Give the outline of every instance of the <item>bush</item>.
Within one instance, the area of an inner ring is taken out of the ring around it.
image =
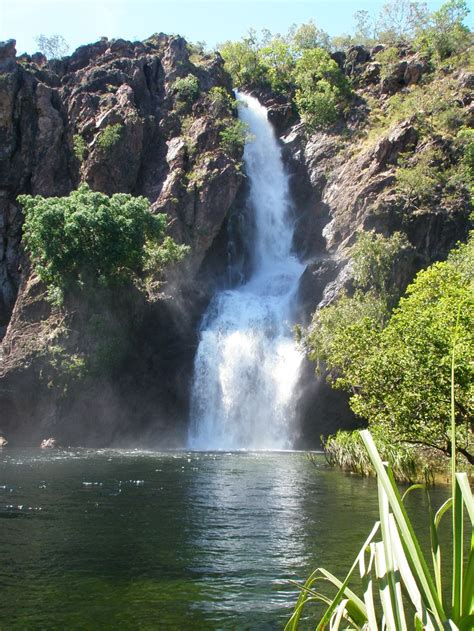
[[[86,154],[87,148],[86,144],[83,138],[80,134],[73,135],[73,147],[74,153],[77,159],[81,162],[84,160]]]
[[[85,184],[67,197],[44,198],[40,196],[22,195],[18,199],[25,213],[23,238],[34,268],[41,279],[52,289],[61,291],[91,286],[116,284],[142,278],[149,269],[152,255],[156,258],[156,249],[162,245],[166,251],[171,242],[163,242],[166,225],[166,216],[150,214],[149,201],[143,197],[136,197],[126,194],[115,194],[110,197],[102,193],[94,192]]]
[[[429,18],[427,27],[420,30],[416,44],[420,49],[432,54],[440,61],[467,48],[472,42],[472,34],[468,27],[462,23],[469,13],[469,9],[465,0],[449,0],[437,11],[432,13]]]
[[[435,197],[438,187],[444,183],[445,179],[444,173],[439,166],[439,161],[443,158],[439,152],[429,150],[424,152],[416,158],[416,163],[397,168],[396,173],[396,190],[404,199],[407,205],[412,206],[419,206],[423,204],[428,204]]]
[[[351,93],[348,82],[336,63],[324,49],[310,49],[304,51],[296,63],[294,75],[296,90],[295,101],[301,117],[309,128],[324,127],[336,121],[338,117],[338,107],[347,100]]]
[[[97,141],[100,148],[105,151],[109,150],[118,143],[120,139],[122,134],[123,124],[118,123],[107,126],[100,133]]]
[[[233,110],[236,106],[236,102],[224,87],[212,87],[206,97],[206,101],[213,115],[219,118],[229,116],[231,115]]]
[[[173,90],[179,100],[185,102],[193,102],[199,97],[200,91],[199,82],[196,76],[192,74],[188,74],[185,78],[177,78],[173,84]]]
[[[248,126],[240,120],[234,119],[228,119],[226,122],[226,127],[219,134],[223,149],[230,155],[234,157],[241,152],[246,142],[249,138]]]
[[[375,59],[380,65],[380,75],[382,80],[385,79],[391,75],[396,67],[400,62],[400,55],[398,49],[395,47],[388,47],[375,55]]]
[[[237,42],[228,41],[219,46],[219,51],[225,62],[225,68],[232,78],[234,84],[237,88],[254,87],[265,85],[266,81],[265,74],[265,68],[261,62],[258,45],[254,33],[250,33],[247,37]]]
[[[451,253],[447,262],[437,263],[419,273],[388,320],[384,302],[370,293],[358,293],[352,298],[343,297],[336,303],[317,312],[305,339],[311,360],[327,362],[330,380],[335,386],[351,392],[350,406],[357,415],[368,420],[370,425],[389,440],[421,444],[449,454],[449,410],[451,395],[451,353],[454,330],[458,338],[456,353],[455,389],[456,397],[455,416],[459,449],[471,463],[474,455],[469,452],[470,419],[474,416],[472,389],[474,370],[471,360],[474,353],[474,324],[472,304],[472,284],[474,280],[474,238]]]

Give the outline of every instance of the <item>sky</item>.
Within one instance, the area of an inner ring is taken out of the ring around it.
[[[388,0],[199,0],[0,0],[0,40],[17,39],[17,53],[34,53],[37,49],[35,38],[42,34],[48,36],[60,33],[68,43],[71,52],[80,45],[97,41],[102,36],[135,40],[144,39],[157,32],[182,35],[190,41],[204,41],[210,49],[226,39],[239,39],[252,27],[259,31],[265,27],[274,33],[285,33],[292,24],[300,24],[312,19],[332,36],[353,31],[353,13],[360,8],[375,13]],[[428,0],[427,4],[431,10],[439,9],[444,0]]]

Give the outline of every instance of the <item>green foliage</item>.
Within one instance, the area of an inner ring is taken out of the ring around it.
[[[322,29],[318,28],[313,20],[310,20],[306,23],[304,23],[299,26],[294,25],[290,28],[286,39],[290,44],[293,50],[300,52],[307,49],[319,48],[330,49],[330,39],[328,34]]]
[[[350,390],[353,383],[357,383],[357,375],[363,368],[374,339],[380,331],[388,318],[387,301],[371,292],[364,293],[358,290],[352,297],[341,296],[337,302],[315,312],[312,322],[302,341],[306,349],[309,359],[316,362],[318,371],[323,361],[328,373],[330,382],[337,388]]]
[[[301,592],[292,615],[284,631],[297,631],[300,627],[301,616],[309,603],[322,603],[325,608],[316,625],[316,631],[338,631],[343,629],[353,631],[388,629],[395,631],[456,629],[463,630],[472,628],[474,611],[472,595],[474,591],[474,503],[467,474],[456,472],[456,442],[452,439],[452,495],[435,513],[430,506],[428,516],[431,540],[431,559],[424,554],[404,504],[406,495],[424,486],[412,485],[402,496],[395,483],[393,470],[383,462],[371,434],[366,430],[360,433],[371,466],[377,473],[379,508],[379,520],[375,523],[343,582],[323,568],[317,568],[303,585],[296,584]],[[445,549],[440,543],[440,521],[450,509],[452,513],[452,537],[450,542],[453,552],[448,576],[451,580],[451,599],[444,583],[448,564],[445,560],[442,574],[441,559]],[[361,581],[356,590],[362,588],[361,597],[349,587],[357,567]],[[471,524],[470,540],[464,537],[464,521]],[[324,590],[323,585],[330,586],[336,593],[332,597]]]
[[[227,41],[219,46],[219,51],[225,62],[225,68],[231,76],[236,87],[239,88],[251,86],[257,86],[265,84],[265,69],[261,62],[259,51],[259,45],[254,32],[250,32],[248,36],[237,42]]]
[[[330,464],[337,466],[342,469],[357,473],[364,476],[373,475],[375,472],[358,430],[350,432],[339,430],[335,435],[328,437],[324,444],[326,457]],[[417,455],[416,451],[412,445],[400,444],[386,439],[381,433],[374,436],[377,448],[384,461],[388,462],[397,480],[401,482],[412,482],[419,477],[428,474]]]
[[[240,120],[228,118],[230,119],[226,119],[226,126],[219,134],[222,147],[229,155],[233,156],[238,155],[242,151],[246,141],[250,138],[247,125]]]
[[[393,272],[402,255],[412,248],[404,234],[396,232],[387,238],[373,231],[360,231],[357,236],[357,240],[351,252],[353,263],[353,276],[357,287],[366,290],[371,289],[377,295],[390,301],[393,290]]]
[[[445,182],[445,175],[444,170],[440,168],[440,162],[442,157],[439,151],[428,150],[415,157],[415,161],[408,162],[408,166],[399,167],[396,171],[396,187],[397,191],[405,200],[407,205],[417,207],[432,201],[439,186]]]
[[[162,242],[166,227],[166,215],[151,215],[148,200],[143,197],[136,197],[126,194],[115,194],[110,197],[102,193],[94,192],[86,185],[82,185],[67,197],[47,197],[22,195],[18,199],[25,213],[23,238],[35,270],[43,281],[54,290],[62,292],[68,289],[121,283],[141,278],[150,267],[152,258],[156,259],[156,249]],[[167,252],[170,247],[170,242],[166,241],[162,244]]]
[[[449,0],[437,11],[432,13],[429,18],[426,28],[420,30],[416,44],[418,48],[427,52],[434,54],[436,59],[442,60],[465,49],[472,41],[472,34],[468,27],[462,23],[469,13],[469,9],[465,0]]]
[[[301,117],[310,128],[323,127],[335,122],[338,116],[338,107],[347,100],[351,93],[348,82],[336,63],[324,49],[311,49],[304,51],[296,63],[294,76],[297,89],[295,99]]]
[[[123,124],[119,123],[109,125],[102,130],[99,135],[97,142],[100,148],[104,151],[108,151],[118,143],[121,137],[123,128]]]
[[[236,106],[236,101],[228,92],[225,88],[218,87],[211,88],[206,97],[206,102],[213,115],[218,118],[226,117],[231,115]]]
[[[368,420],[371,427],[395,442],[420,443],[449,453],[450,365],[454,330],[457,322],[456,371],[456,399],[455,416],[459,449],[469,460],[473,457],[469,452],[470,419],[474,418],[473,401],[474,366],[471,361],[474,351],[473,283],[474,279],[474,239],[452,253],[446,262],[435,264],[418,274],[388,321],[386,302],[370,292],[365,294],[358,292],[351,298],[343,297],[336,303],[317,312],[305,339],[311,360],[327,362],[330,381],[337,387],[351,391],[350,405],[356,414]]]
[[[418,31],[422,28],[426,21],[428,16],[426,5],[420,2],[414,2],[411,0],[392,0],[382,6],[376,22],[377,40],[382,43],[390,45],[399,44],[405,44],[411,42]]]
[[[87,151],[87,147],[84,138],[79,134],[75,134],[73,137],[73,147],[74,153],[77,159],[81,162],[84,160]]]
[[[375,55],[375,59],[380,65],[380,74],[382,80],[390,76],[393,72],[395,67],[399,64],[400,60],[399,52],[397,48],[392,46],[384,49]]]
[[[295,59],[289,45],[284,39],[276,37],[271,39],[270,42],[259,50],[259,59],[271,88],[277,93],[290,94],[292,86],[292,75],[295,65]]]
[[[40,52],[41,52],[49,59],[58,59],[66,55],[69,49],[69,46],[63,36],[56,34],[49,36],[41,35],[35,38],[36,43]]]
[[[194,74],[189,74],[185,77],[176,79],[173,84],[173,90],[179,100],[188,103],[192,103],[199,97],[200,89],[198,78]]]

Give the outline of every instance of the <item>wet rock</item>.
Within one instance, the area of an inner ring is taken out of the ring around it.
[[[44,439],[42,441],[40,445],[41,450],[42,449],[49,449],[56,448],[57,446],[57,442],[55,438],[51,437],[50,438]]]

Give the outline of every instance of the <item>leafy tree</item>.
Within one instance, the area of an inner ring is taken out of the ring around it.
[[[258,86],[265,83],[265,67],[262,65],[259,53],[259,45],[254,31],[250,31],[248,36],[237,42],[228,41],[219,46],[219,50],[225,62],[225,68],[231,76],[235,86],[239,88],[251,86]]]
[[[77,159],[81,162],[84,160],[87,150],[86,142],[83,137],[79,134],[75,134],[73,137],[73,147],[74,153]]]
[[[313,20],[308,20],[310,21],[299,26],[293,25],[290,27],[287,39],[290,42],[293,49],[298,52],[309,49],[316,48],[322,48],[329,49],[330,45],[330,39],[328,34],[322,29],[318,28]]]
[[[473,464],[474,456],[469,444],[472,433],[474,368],[472,362],[474,347],[473,289],[474,285],[474,238],[454,251],[446,262],[438,263],[419,273],[389,319],[383,302],[372,291],[365,294],[358,292],[353,298],[343,297],[336,303],[316,313],[305,341],[312,360],[327,362],[330,381],[336,386],[352,393],[350,404],[355,413],[368,420],[370,426],[390,440],[429,446],[449,454],[450,446],[449,436],[451,381],[451,352],[456,337],[455,378],[455,396],[458,449]]]
[[[420,29],[417,43],[419,47],[433,53],[440,61],[466,48],[472,41],[472,34],[470,30],[463,22],[470,11],[465,0],[449,0],[437,11],[432,13],[428,19],[426,28]]]
[[[225,88],[219,87],[212,87],[206,95],[206,102],[213,115],[219,118],[229,116],[237,105],[236,101],[228,92]]]
[[[428,12],[425,4],[408,0],[391,0],[387,4],[383,5],[379,14],[377,22],[377,39],[382,42],[391,44],[406,43],[412,40],[416,32],[426,23]]]
[[[109,150],[118,143],[121,137],[123,128],[123,123],[117,123],[110,125],[106,126],[100,133],[97,141],[100,148],[105,151]]]
[[[259,50],[259,56],[261,64],[265,71],[272,89],[280,93],[290,93],[292,84],[292,75],[295,64],[295,60],[288,43],[281,38],[272,38],[268,44]]]
[[[377,36],[377,29],[375,20],[367,10],[358,10],[354,13],[355,29],[355,34],[354,36],[357,43],[369,46],[373,45],[375,43]]]
[[[39,196],[22,195],[18,199],[25,213],[23,238],[34,268],[42,280],[53,290],[65,291],[70,289],[87,287],[94,284],[108,285],[138,280],[144,276],[144,270],[149,270],[149,261],[152,254],[156,261],[158,255],[156,249],[162,247],[167,251],[175,244],[170,241],[163,242],[166,226],[166,216],[162,214],[153,215],[149,209],[149,202],[146,198],[120,193],[109,196],[92,190],[84,184],[68,196],[47,198]],[[161,256],[166,258],[168,252],[162,251]]]
[[[189,74],[185,77],[179,78],[174,81],[173,85],[173,89],[179,100],[186,102],[194,102],[198,97],[200,93],[200,90],[198,78],[194,74]]]
[[[234,156],[241,151],[246,141],[250,139],[248,127],[245,123],[236,119],[230,118],[226,120],[226,126],[219,134],[222,146],[226,152],[232,156]]]
[[[299,112],[306,124],[311,128],[326,126],[338,119],[338,106],[343,104],[350,94],[350,89],[346,78],[328,52],[320,48],[304,50],[301,56],[296,63],[294,75],[296,87],[295,101]]]
[[[48,36],[41,34],[35,40],[38,46],[39,51],[43,53],[48,59],[58,59],[65,56],[69,50],[69,46],[63,36],[56,34]]]
[[[357,240],[352,249],[353,272],[354,282],[359,289],[373,291],[378,297],[383,298],[389,303],[396,297],[393,293],[396,289],[393,282],[393,272],[402,256],[412,248],[405,235],[397,231],[393,235],[386,237],[373,231],[360,231]]]

